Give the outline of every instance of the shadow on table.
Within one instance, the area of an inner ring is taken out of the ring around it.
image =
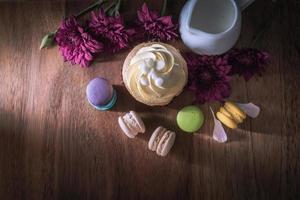
[[[117,101],[115,105],[110,111],[119,112],[127,112],[131,110],[133,110],[137,112],[141,112],[148,109],[148,110],[152,107],[148,106],[147,106],[135,100],[129,93],[124,85],[114,85],[114,87],[117,92]]]
[[[260,134],[261,135],[280,135],[281,128],[281,124],[274,124],[268,123],[263,119],[274,119],[274,116],[266,111],[262,110],[262,112],[258,118],[252,119],[248,117],[244,123],[240,125],[240,128],[233,130],[228,129],[224,126],[228,136],[228,140],[225,144],[216,142],[212,137],[213,125],[213,121],[209,111],[208,106],[200,106],[207,118],[207,122],[201,130],[205,130],[205,133],[190,134],[181,132],[176,123],[176,114],[178,110],[187,105],[192,104],[192,99],[188,92],[184,92],[173,100],[168,106],[158,107],[160,106],[151,107],[136,101],[129,93],[124,85],[117,85],[115,87],[118,93],[118,103],[113,107],[112,111],[121,112],[127,112],[131,110],[137,111],[143,119],[147,128],[147,132],[144,134],[140,134],[135,138],[143,140],[148,143],[152,133],[158,126],[162,126],[177,133],[177,137],[174,145],[171,151],[167,156],[187,163],[199,165],[206,165],[212,152],[217,152],[217,154],[221,154],[225,152],[225,150],[219,150],[238,143],[244,142],[251,139],[252,135]]]
[[[155,129],[159,126],[163,126],[168,129],[176,132],[176,139],[173,147],[167,156],[182,161],[186,163],[204,166],[209,166],[211,161],[210,158],[212,153],[220,156],[224,154],[225,157],[226,148],[231,147],[235,148],[237,143],[243,143],[251,139],[251,134],[269,134],[267,133],[260,133],[252,131],[245,130],[248,126],[248,124],[242,125],[242,127],[234,130],[232,130],[225,128],[229,140],[225,143],[219,143],[215,141],[212,137],[212,133],[213,127],[212,119],[208,119],[212,123],[206,123],[202,129],[207,131],[204,133],[202,132],[193,134],[183,133],[176,124],[176,121],[154,111],[150,112],[151,111],[141,113],[142,118],[146,122],[147,132],[144,134],[139,134],[136,139],[141,139],[148,142],[151,135]],[[253,129],[256,130],[262,130],[260,129]]]
[[[273,113],[274,112],[272,109],[272,113],[266,110],[262,109],[260,115],[256,118],[253,119],[249,117],[248,116],[244,123],[240,125],[240,128],[235,132],[243,134],[244,133],[248,133],[258,135],[280,136],[281,136],[285,121],[280,119],[281,115],[280,113]]]
[[[170,104],[167,105],[168,108],[175,109],[179,111],[179,110],[185,106],[192,105],[193,103],[193,96],[190,92],[185,89],[182,93],[173,99]]]
[[[122,49],[124,50],[120,50],[118,53],[114,54],[110,53],[105,53],[100,56],[96,58],[95,63],[111,62],[112,60],[115,61],[123,61],[126,56],[128,52],[128,49]]]
[[[192,135],[187,133],[183,133],[176,124],[173,119],[170,119],[158,114],[154,114],[151,112],[145,112],[140,114],[145,122],[147,129],[145,134],[139,134],[136,138],[148,142],[151,136],[154,131],[158,126],[162,126],[176,133],[176,139],[174,145],[169,153],[165,159],[173,158],[187,163],[200,164],[205,164],[203,158],[195,159],[193,155],[194,153],[199,151],[196,146],[194,146],[195,141],[200,139],[203,143],[203,138],[198,138],[203,136],[205,134],[194,134]],[[201,154],[205,153],[209,154],[208,149],[201,147]],[[209,138],[204,139],[209,141]]]
[[[116,105],[109,111],[122,112],[127,112],[131,110],[133,110],[137,112],[151,112],[152,116],[155,113],[161,113],[162,110],[169,109],[178,110],[187,105],[191,105],[192,103],[192,98],[190,94],[185,92],[184,92],[173,100],[169,105],[165,106],[148,106],[135,100],[133,96],[128,92],[127,88],[123,85],[114,85],[115,90],[116,88],[117,94],[117,100]]]

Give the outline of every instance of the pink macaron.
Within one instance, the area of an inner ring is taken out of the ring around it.
[[[149,150],[154,151],[158,154],[156,155],[165,156],[169,153],[169,152],[174,144],[176,136],[177,135],[173,132],[168,130],[163,127],[160,126],[154,131],[148,143],[148,146]]]
[[[125,114],[125,115],[119,117],[118,120],[119,125],[125,135],[130,138],[134,138],[139,133],[144,133],[145,131],[145,127],[144,123],[138,114],[134,111],[130,111],[130,112]]]

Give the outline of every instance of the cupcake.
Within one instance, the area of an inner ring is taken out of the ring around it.
[[[163,106],[169,104],[173,98],[179,95],[182,91],[187,82],[188,74],[187,65],[184,59],[181,55],[179,51],[172,46],[167,44],[156,42],[152,42],[148,43],[143,43],[136,46],[128,55],[124,62],[122,71],[123,81],[130,94],[138,101],[150,106]]]

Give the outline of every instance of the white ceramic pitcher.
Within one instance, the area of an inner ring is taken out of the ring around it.
[[[180,16],[180,31],[181,37],[186,46],[196,53],[200,54],[215,55],[224,53],[234,46],[239,36],[241,28],[241,11],[253,2],[255,0],[188,0],[182,9]]]

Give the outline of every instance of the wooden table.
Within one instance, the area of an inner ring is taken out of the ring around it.
[[[182,133],[177,127],[174,120],[178,110],[183,106],[191,103],[190,94],[184,93],[168,106],[151,108],[135,101],[124,88],[121,79],[121,66],[128,51],[107,57],[101,58],[89,68],[85,69],[65,63],[56,48],[40,51],[38,47],[44,34],[58,27],[62,18],[76,12],[89,5],[90,1],[23,1],[0,1],[0,196],[0,200],[22,199],[213,199],[300,199],[300,93],[300,36],[299,15],[300,5],[297,0],[257,1],[243,13],[243,28],[237,47],[253,47],[269,51],[271,55],[271,61],[264,76],[246,82],[241,78],[235,78],[232,82],[233,93],[230,99],[243,102],[251,101],[261,106],[262,110],[261,114],[256,120],[248,120],[237,130],[228,132],[230,141],[225,144],[217,143],[211,139],[213,125],[207,104],[201,106],[206,116],[206,123],[199,133],[192,135]],[[97,76],[105,77],[117,86],[118,102],[112,110],[107,112],[99,112],[89,106],[85,97],[85,89],[88,81]],[[178,132],[174,147],[168,156],[163,159],[147,149],[147,143],[151,133],[159,124]],[[122,134],[117,124],[117,117],[130,109],[142,114],[148,131],[134,139],[130,139]],[[136,8],[140,6],[142,1],[126,1],[122,6],[127,19],[133,19]],[[170,4],[169,13],[178,14],[183,1]],[[159,3],[150,7],[159,9]],[[181,41],[174,44],[182,48]],[[216,109],[218,104],[212,104]]]

